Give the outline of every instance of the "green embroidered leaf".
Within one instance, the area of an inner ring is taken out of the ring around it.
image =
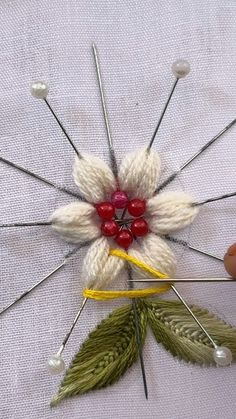
[[[212,345],[209,340],[190,315],[181,302],[171,301],[157,300],[159,301],[143,301],[147,309],[148,323],[152,330],[157,341],[163,345],[174,356],[189,362],[201,365],[209,365],[214,364],[213,359],[213,350]],[[217,345],[228,347],[232,352],[234,360],[236,360],[236,329],[206,310],[196,306],[190,306],[194,313],[206,329]]]
[[[99,324],[95,330],[90,333],[87,339],[82,345],[78,353],[72,362],[62,382],[58,393],[51,402],[51,406],[55,406],[64,398],[85,393],[91,390],[105,387],[117,381],[135,361],[138,356],[138,348],[135,336],[135,326],[133,309],[131,305],[126,305],[115,310],[104,320]],[[143,345],[145,338],[147,325],[146,310],[141,310],[140,304],[138,307],[141,340]]]

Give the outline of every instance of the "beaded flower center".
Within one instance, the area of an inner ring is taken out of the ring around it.
[[[96,205],[96,210],[98,215],[102,221],[101,224],[101,229],[102,235],[109,237],[113,237],[117,244],[124,249],[128,249],[135,237],[141,237],[146,235],[149,230],[148,224],[143,216],[146,210],[146,201],[135,198],[130,201],[126,192],[118,190],[111,195],[111,201],[102,202]],[[118,210],[123,210],[120,215]]]

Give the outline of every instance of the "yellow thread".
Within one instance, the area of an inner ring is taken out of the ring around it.
[[[111,255],[119,257],[135,265],[145,271],[149,273],[155,278],[167,279],[169,278],[168,275],[165,274],[151,267],[145,263],[131,256],[119,249],[112,249],[109,251],[109,255]]]
[[[159,288],[135,289],[137,290],[114,290],[116,291],[110,290],[102,290],[84,289],[83,293],[83,297],[97,300],[108,300],[120,298],[142,298],[165,292],[169,290],[170,286],[170,284],[166,284]]]
[[[98,300],[107,300],[121,298],[142,298],[166,292],[172,287],[169,283],[157,288],[153,288],[130,290],[114,290],[116,291],[110,290],[101,290],[85,289],[83,292],[83,296],[87,298]],[[141,261],[131,256],[119,249],[112,249],[109,251],[109,255],[116,256],[121,258],[137,266],[143,270],[151,274],[155,278],[168,279],[169,277],[165,274],[153,268]]]

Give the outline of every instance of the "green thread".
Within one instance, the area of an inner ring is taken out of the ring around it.
[[[131,304],[121,307],[114,311],[104,320],[99,324],[95,330],[90,333],[87,339],[82,345],[78,353],[72,362],[62,382],[58,393],[51,402],[51,406],[55,406],[65,398],[85,393],[91,390],[103,388],[117,381],[135,361],[138,356],[138,348],[135,335],[134,315]],[[147,322],[146,314],[146,310],[141,310],[141,304],[138,308],[139,314],[141,338],[143,344],[145,339]]]
[[[170,352],[173,356],[194,364],[205,365],[216,365],[213,360],[213,349],[211,343],[180,302],[159,300],[153,302],[145,300],[143,303],[146,307],[147,311],[148,323],[158,343],[162,343],[166,350]],[[196,306],[190,306],[194,313],[218,345],[228,347],[231,351],[233,355],[233,359],[236,360],[236,329],[206,310]]]
[[[106,387],[117,381],[138,358],[138,348],[135,336],[135,330],[134,313],[131,305],[125,305],[115,310],[92,331],[81,347],[68,369],[57,394],[51,402],[51,406],[56,406],[65,398],[85,393],[92,390]],[[213,349],[211,343],[180,302],[173,301],[138,299],[138,309],[142,346],[145,340],[147,324],[150,326],[157,342],[162,344],[173,356],[191,363],[201,365],[214,365],[212,353]],[[218,345],[228,347],[231,351],[236,361],[236,329],[206,310],[196,306],[190,306],[193,311]]]

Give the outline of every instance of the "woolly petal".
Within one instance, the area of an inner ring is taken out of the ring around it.
[[[169,247],[163,239],[151,233],[150,233],[132,247],[130,249],[128,253],[132,256],[149,265],[153,268],[167,275],[173,279],[176,269],[176,262],[175,257],[173,253]],[[131,264],[133,270],[141,277],[147,278],[151,278],[153,276],[151,274],[142,270],[133,264]]]
[[[155,196],[147,201],[147,216],[150,216],[149,222],[149,226],[150,230],[157,234],[167,234],[176,231],[185,227],[192,223],[199,211],[199,207],[190,205],[194,202],[192,197],[184,193],[178,192],[165,192]]]
[[[99,237],[101,233],[98,223],[96,223],[95,218],[96,211],[94,207],[90,204],[82,202],[76,202],[59,208],[52,214],[51,220],[53,229],[67,240],[71,242],[78,243],[82,243]]]
[[[125,264],[123,260],[109,254],[110,247],[108,241],[105,237],[101,237],[94,242],[89,249],[85,257],[83,265],[83,271],[86,283],[86,287],[89,288],[99,289],[105,287],[113,281],[121,271]]]
[[[96,157],[87,154],[83,154],[83,158],[76,157],[74,162],[73,173],[75,183],[79,186],[81,192],[87,201],[94,203],[97,203],[105,200],[116,188],[116,181],[111,169],[100,159]]]
[[[159,177],[160,171],[160,159],[159,154],[152,150],[151,149],[148,153],[146,149],[142,149],[141,151],[131,153],[126,156],[122,162],[120,168],[118,177],[119,179],[120,188],[128,192],[131,197],[137,197],[143,199],[150,198],[153,194],[156,189]]]

